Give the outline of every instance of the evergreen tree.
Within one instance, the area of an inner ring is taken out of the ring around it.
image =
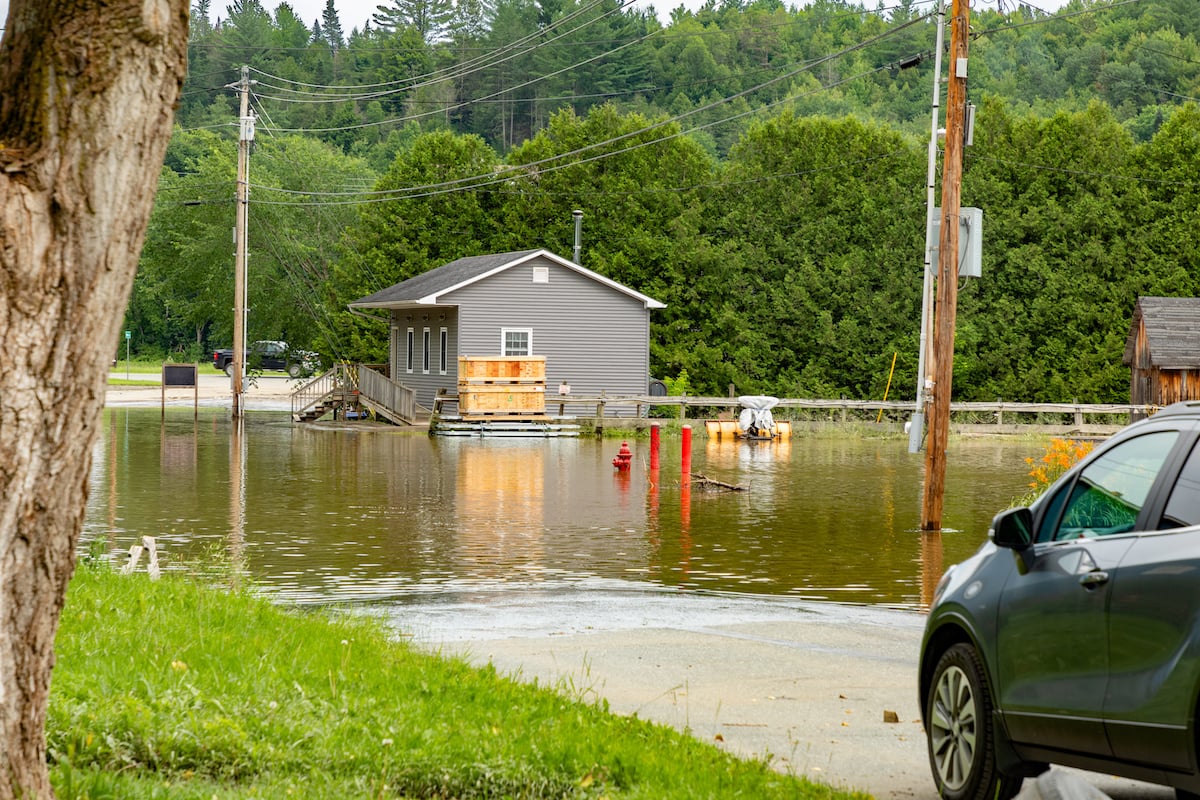
[[[377,5],[377,11],[372,18],[377,28],[386,32],[395,32],[405,26],[415,29],[428,45],[443,38],[451,22],[454,12],[454,0],[391,0],[390,5]]]
[[[322,20],[324,24],[323,31],[332,51],[335,55],[345,45],[345,38],[338,14],[334,4],[334,0],[327,0],[322,16]]]

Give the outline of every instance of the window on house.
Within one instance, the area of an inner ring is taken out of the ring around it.
[[[415,336],[413,328],[408,328],[406,339],[406,371],[411,374],[414,370]]]
[[[447,374],[448,362],[448,329],[443,326],[440,330],[440,373],[443,375]]]
[[[427,374],[430,370],[430,328],[423,328],[423,350],[422,371]]]
[[[532,329],[502,329],[502,355],[507,356],[527,356],[532,355]]]

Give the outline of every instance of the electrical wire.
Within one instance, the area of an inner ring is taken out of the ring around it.
[[[383,200],[415,196],[419,197],[440,193],[445,189],[452,191],[489,185],[511,179],[513,171],[519,173],[561,161],[665,127],[695,115],[703,113],[797,75],[896,35],[904,30],[925,20],[930,15],[923,15],[842,50],[811,61],[757,85],[707,104],[625,134],[536,161],[509,167],[509,172],[503,172],[498,176],[472,176],[418,188],[421,194],[403,190],[380,190],[370,195],[386,195]],[[758,108],[718,122],[680,132],[679,135],[743,117],[762,110]],[[290,192],[286,193],[310,196],[337,196],[336,193]],[[864,75],[890,68],[891,64],[868,71]],[[567,166],[592,160],[585,159],[560,165]],[[767,109],[789,99],[767,105]]]

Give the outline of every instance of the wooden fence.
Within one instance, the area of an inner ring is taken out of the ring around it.
[[[1125,404],[1030,403],[997,401],[993,402],[957,402],[951,404],[951,423],[963,425],[989,425],[1002,429],[1032,425],[1058,427],[1087,431],[1092,428],[1106,430],[1118,428],[1141,416],[1152,414],[1158,407]],[[603,425],[607,412],[614,407],[634,407],[638,417],[645,416],[652,409],[672,409],[666,416],[682,420],[739,414],[741,406],[737,398],[722,397],[658,396],[591,396],[559,395],[547,393],[546,412],[579,416],[595,416],[598,425]],[[914,410],[913,402],[807,399],[781,398],[772,411],[775,418],[819,422],[878,422],[903,423],[910,419]],[[665,416],[660,412],[652,415],[660,418]]]

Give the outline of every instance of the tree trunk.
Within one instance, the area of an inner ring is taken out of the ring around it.
[[[44,729],[56,631],[85,510],[92,448],[102,408],[105,384],[142,243],[186,65],[187,1],[177,0],[12,0],[0,54],[0,771],[0,798],[50,798]]]

